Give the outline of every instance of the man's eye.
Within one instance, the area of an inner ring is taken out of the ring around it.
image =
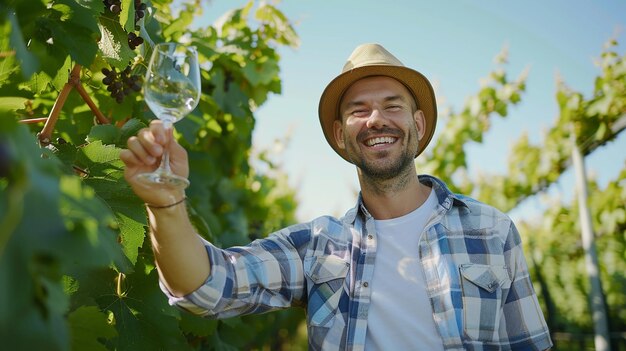
[[[399,105],[390,105],[385,108],[388,110],[393,111],[397,111],[401,109],[402,107]]]
[[[366,110],[355,110],[350,113],[354,116],[359,117],[364,117],[368,116],[369,112]]]

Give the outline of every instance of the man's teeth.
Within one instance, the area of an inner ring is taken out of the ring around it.
[[[394,142],[395,140],[395,138],[391,137],[376,137],[378,138],[373,138],[366,141],[366,145],[369,146],[371,146],[379,144],[389,144]]]

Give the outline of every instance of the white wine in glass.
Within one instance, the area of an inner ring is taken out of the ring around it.
[[[159,43],[154,48],[150,60],[144,83],[144,98],[147,104],[157,118],[161,120],[166,129],[172,129],[174,123],[178,121],[194,110],[199,101],[201,89],[200,80],[200,70],[198,62],[198,56],[195,48],[186,46],[176,43]],[[185,178],[172,173],[169,161],[169,155],[166,149],[162,157],[160,167],[153,172],[136,175],[140,181],[150,184],[158,184],[166,186],[185,188],[189,185],[189,181]]]

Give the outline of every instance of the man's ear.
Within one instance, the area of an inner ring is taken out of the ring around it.
[[[343,131],[343,125],[341,121],[339,120],[335,120],[333,124],[333,129],[335,140],[337,144],[340,149],[345,149],[345,143]]]
[[[420,140],[424,137],[425,133],[425,126],[426,124],[424,115],[422,111],[423,110],[416,110],[413,115],[416,126],[418,133],[418,139]]]

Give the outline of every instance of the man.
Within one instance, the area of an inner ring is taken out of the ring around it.
[[[355,49],[340,75],[330,82],[320,98],[319,117],[327,141],[339,155],[356,166],[361,189],[357,205],[340,219],[327,216],[283,229],[244,247],[219,249],[196,235],[188,219],[181,190],[154,190],[140,184],[133,178],[137,173],[152,170],[165,147],[170,148],[173,171],[185,177],[188,173],[186,153],[156,121],[131,140],[121,156],[126,164],[126,178],[137,194],[148,204],[152,242],[163,290],[172,304],[207,317],[222,318],[251,313],[260,313],[297,305],[306,305],[309,345],[310,350],[542,350],[552,346],[547,327],[531,283],[517,230],[509,218],[493,208],[461,195],[452,194],[443,182],[431,176],[418,175],[413,161],[425,148],[433,136],[437,118],[435,98],[431,85],[422,74],[405,66],[379,44],[364,44]]]

